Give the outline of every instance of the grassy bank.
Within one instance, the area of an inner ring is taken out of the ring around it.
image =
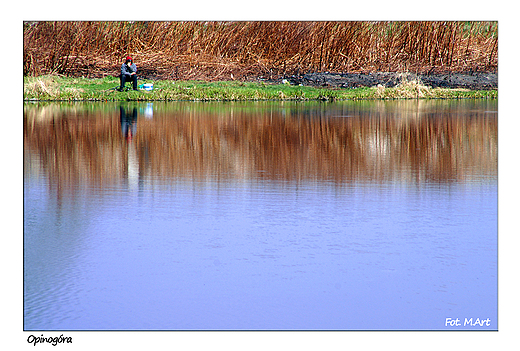
[[[325,101],[336,100],[387,99],[412,99],[416,98],[435,99],[486,98],[498,98],[498,90],[480,90],[474,91],[462,89],[444,89],[427,87],[416,81],[405,82],[393,88],[387,88],[380,86],[369,88],[341,89],[334,89],[318,88],[285,84],[270,84],[259,82],[222,81],[216,82],[159,80],[155,82],[144,80],[138,84],[153,83],[155,88],[151,91],[144,90],[119,92],[115,88],[119,86],[119,78],[109,77],[96,79],[63,77],[54,75],[36,77],[24,77],[24,100],[57,101],[208,101],[298,100],[321,100]]]

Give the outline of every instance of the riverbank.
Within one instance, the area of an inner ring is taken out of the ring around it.
[[[111,76],[100,78],[76,78],[53,75],[34,77],[24,77],[24,101],[245,101],[268,100],[319,100],[323,101],[344,100],[397,99],[433,99],[498,98],[496,75],[479,76],[485,84],[475,85],[475,79],[466,80],[472,84],[448,85],[454,78],[444,79],[445,84],[436,84],[424,77],[408,74],[384,73],[351,75],[327,73],[320,73],[315,75],[293,76],[275,81],[256,79],[252,81],[220,81],[214,82],[170,80],[155,80],[145,79],[139,80],[139,85],[147,83],[153,84],[153,90],[149,91],[141,89],[137,91],[118,91],[119,79]]]

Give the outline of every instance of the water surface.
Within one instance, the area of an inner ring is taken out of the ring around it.
[[[497,103],[493,101],[380,101],[374,102],[308,103],[268,102],[244,103],[26,104],[24,110],[24,330],[497,330]],[[490,322],[472,326],[477,319]],[[461,326],[448,324],[458,318]]]

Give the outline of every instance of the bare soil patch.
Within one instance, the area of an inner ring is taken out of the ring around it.
[[[451,72],[445,73],[423,74],[386,72],[374,73],[337,73],[325,72],[323,73],[312,73],[301,75],[295,75],[275,80],[268,80],[271,82],[283,82],[284,80],[291,84],[317,87],[342,88],[347,88],[370,87],[381,85],[385,87],[394,87],[402,82],[419,80],[424,85],[434,88],[447,88],[454,89],[458,88],[474,90],[489,90],[498,88],[498,74],[491,72],[465,72],[457,73]]]

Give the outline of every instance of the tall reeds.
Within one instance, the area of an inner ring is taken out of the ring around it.
[[[133,57],[143,76],[163,78],[202,79],[224,79],[257,76],[274,76],[321,71],[350,72],[397,71],[425,72],[434,70],[443,71],[496,70],[498,66],[498,22],[296,22],[252,21],[245,22],[24,22],[24,75],[38,75],[55,73],[73,76],[92,76],[117,75],[122,60],[129,54]]]

